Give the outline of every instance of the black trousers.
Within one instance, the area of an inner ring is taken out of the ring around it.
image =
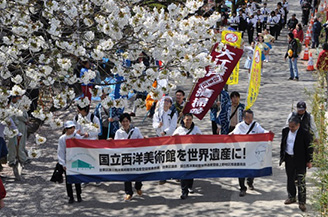
[[[246,192],[247,188],[245,185],[245,180],[246,178],[238,178],[240,187],[240,190],[245,190]],[[250,185],[253,185],[254,179],[255,178],[247,178],[247,183]]]
[[[213,135],[219,134],[217,132],[218,126],[217,128],[217,123],[215,121],[211,121],[212,127],[212,131]]]
[[[303,8],[302,13],[302,23],[303,25],[307,25],[308,23],[310,11],[310,9],[304,10]]]
[[[248,37],[249,44],[251,44],[251,42],[253,42],[254,29],[252,26],[250,29],[250,27],[247,29]]]
[[[70,198],[74,198],[73,193],[72,184],[69,184],[67,181],[66,171],[64,172],[65,176],[66,188],[68,197]],[[79,183],[75,184],[76,194],[77,194],[77,198],[81,198],[81,194],[82,192],[81,188],[81,184],[77,184]]]
[[[133,195],[132,184],[132,182],[124,182],[125,193],[128,195]],[[137,190],[141,190],[142,184],[142,182],[138,181],[136,181],[135,184],[135,189]]]
[[[191,179],[182,179],[180,183],[181,185],[182,194],[187,194],[189,193],[188,188],[192,189],[193,185],[193,181],[195,180]]]
[[[297,180],[298,196],[298,200],[301,204],[306,202],[306,185],[305,181],[306,167],[301,168],[297,166],[297,162],[295,162],[295,160],[293,156],[289,155],[286,152],[285,161],[285,168],[287,176],[287,187],[288,197],[291,198],[295,198],[296,196],[296,189],[295,180]]]
[[[319,36],[321,36],[317,34],[313,34],[312,48],[317,48],[319,45]]]
[[[99,140],[107,140],[108,132],[108,127],[104,127],[103,125],[102,130],[102,134],[103,135],[99,136]],[[109,138],[113,138],[113,140],[115,135],[111,134],[110,133]]]

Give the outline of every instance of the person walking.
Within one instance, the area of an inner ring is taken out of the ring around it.
[[[321,86],[324,87],[324,80],[326,80],[327,90],[326,94],[328,94],[328,43],[324,43],[323,45],[323,49],[319,54],[316,65],[317,70],[318,70],[322,77],[323,78],[321,82]],[[327,97],[327,101],[328,103],[328,99]]]
[[[322,27],[321,22],[317,19],[319,18],[315,18],[314,20],[313,29],[313,33],[312,48],[317,48],[319,45],[319,37],[321,33]]]
[[[98,117],[100,124],[100,130],[99,139],[101,140],[105,140],[109,138],[114,138],[116,132],[119,128],[119,118],[122,113],[123,113],[124,109],[124,108],[111,107],[107,109],[103,107],[101,103],[99,103],[95,109],[94,114],[94,115]],[[106,97],[108,93],[103,92],[101,98],[103,101]]]
[[[66,163],[66,140],[69,139],[75,138],[80,139],[84,138],[76,132],[75,125],[73,121],[66,121],[64,125],[64,129],[63,134],[59,139],[58,143],[57,154],[59,164],[64,172],[65,176],[67,194],[69,198],[68,204],[69,203],[70,204],[74,203],[74,199],[72,187],[72,184],[68,183],[67,179],[66,170],[67,170]],[[80,183],[76,183],[75,186],[77,196],[77,200],[78,202],[82,202],[81,192],[82,194],[82,192]]]
[[[290,125],[282,130],[282,135],[280,153],[280,159],[279,166],[285,161],[285,168],[287,176],[287,187],[288,197],[283,204],[288,205],[296,202],[296,191],[295,180],[297,180],[299,208],[304,212],[306,211],[306,182],[305,184],[306,166],[309,170],[312,166],[312,157],[313,149],[310,145],[310,136],[308,132],[301,128],[300,119],[296,116],[292,116],[288,121]]]
[[[314,119],[313,115],[306,111],[307,107],[305,102],[303,101],[299,101],[297,104],[297,112],[291,112],[287,118],[286,124],[288,127],[289,121],[289,119],[293,116],[297,116],[300,120],[300,124],[301,128],[310,134],[311,142],[313,141],[313,136],[315,142],[318,142],[319,136],[316,125],[314,121]]]
[[[89,112],[90,110],[90,102],[87,98],[83,98],[83,99],[79,101],[77,106],[78,110],[78,113],[73,120],[74,123],[76,127],[77,133],[81,135],[86,139],[91,140],[98,140],[98,136],[100,132],[100,122],[98,118],[94,114],[94,113]],[[82,124],[80,124],[80,120],[82,122],[87,122],[91,124],[92,124],[93,128],[87,127]],[[81,120],[83,117],[84,121]]]
[[[24,112],[20,115],[15,115],[11,117],[11,118],[15,124],[19,133],[18,135],[8,139],[8,163],[10,167],[14,167],[16,164],[18,159],[22,165],[32,162],[30,161],[32,160],[28,158],[26,149],[27,131],[28,115],[26,111],[22,111]],[[11,96],[9,104],[9,106],[14,108],[18,108],[19,101],[21,98],[21,96]]]
[[[171,97],[170,96],[166,96],[158,103],[159,107],[155,113],[153,117],[153,127],[156,131],[156,135],[159,137],[168,136],[172,136],[177,126],[177,113],[175,109],[171,110],[173,101]],[[166,180],[160,180],[159,183],[161,185],[166,183]]]
[[[131,125],[131,116],[127,113],[123,113],[120,117],[121,128],[116,131],[114,139],[116,140],[129,139],[140,139],[144,138],[139,129],[140,128],[135,127]],[[125,201],[129,201],[132,199],[133,193],[132,186],[132,182],[130,181],[126,181],[128,182],[124,182],[124,189],[126,194],[124,198]],[[140,197],[142,194],[142,189],[141,191],[142,186],[142,182],[140,181],[136,181],[135,184],[135,188],[137,192],[137,193]]]
[[[285,55],[285,61],[287,60],[287,56],[289,58],[289,62],[290,74],[289,80],[294,80],[294,77],[297,82],[299,80],[297,64],[297,60],[298,56],[297,51],[297,43],[294,37],[293,33],[289,32],[287,38],[288,36],[288,47],[287,51]]]
[[[182,125],[177,128],[174,132],[173,134],[174,136],[181,135],[200,135],[202,134],[199,128],[196,126],[195,125],[193,121],[193,115],[189,113],[188,113],[184,115],[184,117]],[[181,199],[185,199],[187,198],[189,193],[194,193],[192,189],[193,187],[193,179],[181,179],[181,186],[182,194],[180,197]]]
[[[304,39],[304,34],[303,30],[302,25],[303,24],[299,23],[295,26],[297,27],[291,32],[294,34],[294,38],[300,39],[299,40],[302,44]]]
[[[252,110],[248,109],[243,111],[243,121],[237,124],[233,131],[228,135],[239,134],[257,134],[270,132],[261,127],[261,126],[258,122],[254,121],[254,114]],[[246,195],[247,188],[245,184],[246,177],[242,177],[238,178],[239,182],[240,190],[239,196],[242,197]],[[250,189],[250,190],[254,190],[254,178],[252,177],[248,177],[247,179],[247,183]]]

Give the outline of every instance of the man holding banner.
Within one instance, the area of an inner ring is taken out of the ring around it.
[[[186,113],[184,117],[182,126],[178,127],[173,134],[174,135],[200,135],[202,134],[200,130],[193,122],[193,115],[189,113]],[[193,193],[192,186],[193,188],[193,179],[181,179],[181,186],[182,194],[180,197],[181,199],[185,199],[187,198],[189,193]]]
[[[254,134],[267,133],[270,132],[266,130],[261,127],[260,124],[255,121],[253,121],[254,115],[253,111],[249,109],[244,111],[243,112],[243,120],[242,122],[237,124],[235,128],[229,135],[234,134]],[[245,185],[245,177],[241,177],[243,178],[239,178],[240,192],[239,196],[242,197],[246,195],[246,192],[247,188]],[[250,190],[254,190],[253,181],[254,183],[254,178],[247,178],[247,183],[250,189]]]

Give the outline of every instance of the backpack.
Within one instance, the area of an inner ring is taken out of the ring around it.
[[[299,39],[297,38],[295,38],[297,45],[297,54],[299,55],[301,53],[302,49],[302,45]]]

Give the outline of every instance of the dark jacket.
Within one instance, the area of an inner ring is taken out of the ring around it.
[[[320,35],[322,28],[321,23],[319,21],[315,21],[317,22],[314,22],[313,27],[313,34],[316,35]]]
[[[310,134],[301,128],[299,128],[297,133],[296,136],[294,146],[294,161],[299,168],[302,169],[306,168],[306,164],[313,161],[312,160],[313,149],[310,145]],[[280,160],[279,164],[281,165],[281,163],[285,161],[286,150],[287,144],[287,139],[289,131],[289,130],[288,126],[282,130],[281,148],[280,153]]]
[[[297,52],[297,43],[295,39],[291,39],[293,40],[289,40],[291,41],[289,42],[287,51],[285,55],[285,58],[289,57],[289,58],[291,58],[293,57],[296,58],[298,57]],[[290,48],[293,52],[293,53],[292,57],[291,57],[288,56],[288,50],[290,50]]]
[[[293,19],[292,18],[288,20],[287,25],[289,29],[295,29],[297,24],[298,24],[298,20],[296,19],[297,18]]]

